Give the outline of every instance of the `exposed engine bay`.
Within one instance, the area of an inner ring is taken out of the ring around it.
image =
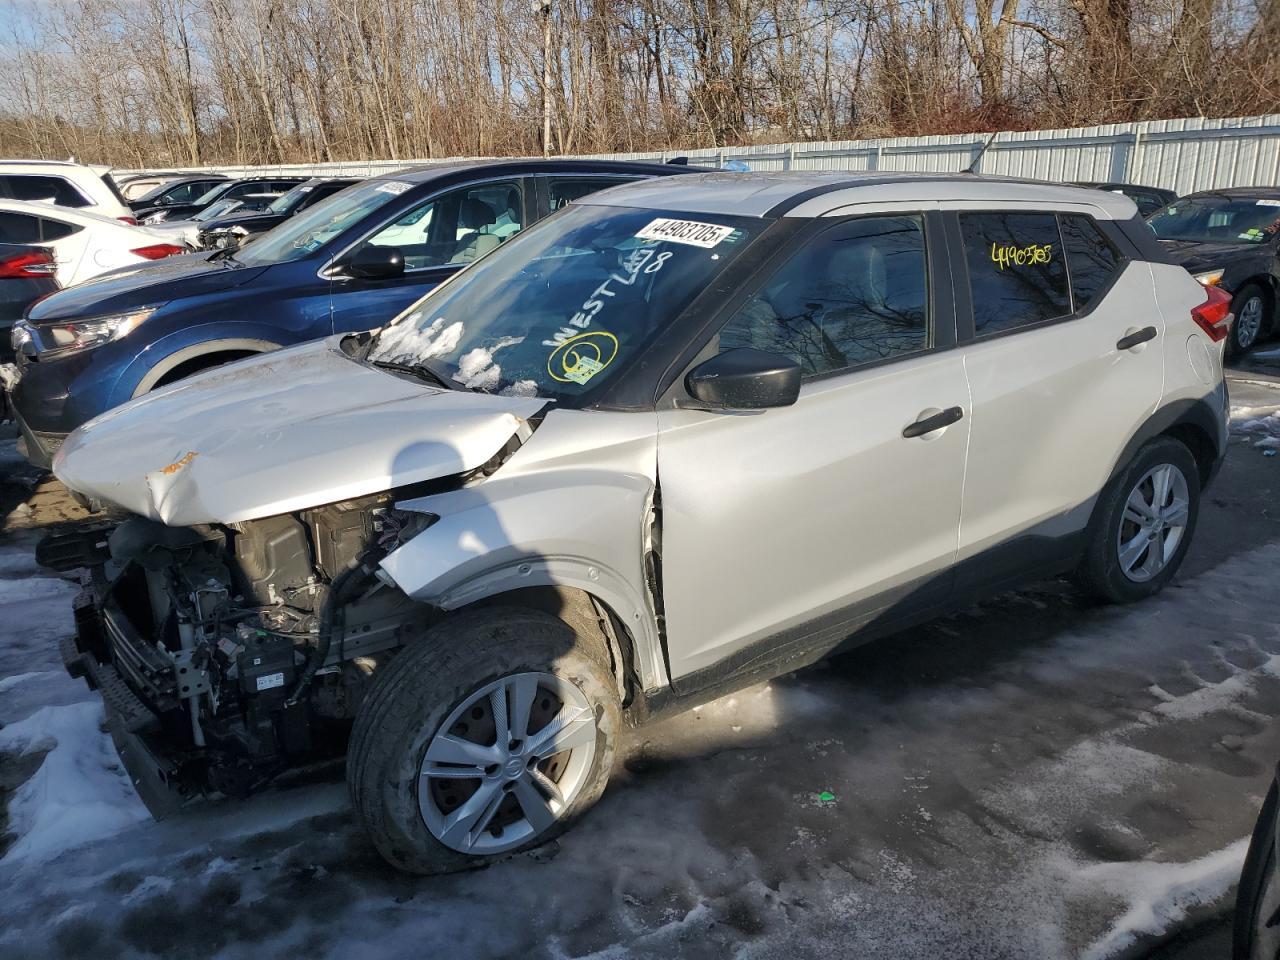
[[[288,768],[343,755],[349,727],[375,669],[433,621],[433,609],[414,602],[378,573],[378,560],[432,522],[433,516],[396,510],[391,492],[292,513],[231,524],[172,527],[137,516],[87,533],[51,537],[41,544],[41,562],[56,569],[89,568],[89,581],[76,604],[77,638],[62,651],[71,671],[102,691],[118,748],[151,812],[161,814],[177,799],[213,792],[243,797]],[[156,773],[151,784],[139,769]]]

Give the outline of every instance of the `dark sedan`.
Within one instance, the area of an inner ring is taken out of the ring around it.
[[[1206,286],[1219,286],[1233,296],[1232,309],[1236,318],[1228,343],[1230,354],[1240,355],[1276,332],[1277,295],[1280,291],[1280,188],[1256,187],[1206,191],[1185,196],[1165,207],[1147,221],[1174,261],[1182,265]]]
[[[220,174],[200,174],[180,177],[160,184],[138,197],[128,201],[128,205],[135,213],[160,207],[183,205],[191,203],[214,187],[228,182],[228,178]]]
[[[340,191],[361,181],[355,178],[315,178],[299,185],[274,200],[264,211],[237,211],[210,220],[201,227],[197,247],[201,249],[236,249],[252,238],[273,228],[293,216]]]
[[[304,182],[306,177],[255,176],[234,180],[224,180],[217,182],[194,200],[184,203],[169,203],[148,208],[135,208],[136,215],[140,223],[151,223],[189,219],[214,203],[223,199],[240,200],[256,194],[281,194]]]

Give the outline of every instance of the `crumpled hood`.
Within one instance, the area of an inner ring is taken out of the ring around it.
[[[546,401],[441,389],[367,366],[341,353],[338,336],[249,359],[193,377],[105,413],[72,433],[54,458],[54,472],[71,490],[175,526],[214,522],[229,523],[280,514],[474,469],[489,460]]]
[[[32,306],[28,314],[34,322],[100,316],[185,298],[224,291],[241,285],[260,275],[267,267],[235,267],[222,260],[210,260],[210,252],[164,258],[108,272],[95,279],[61,290]],[[154,235],[152,227],[147,226],[148,236]]]

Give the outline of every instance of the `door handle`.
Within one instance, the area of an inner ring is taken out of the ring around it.
[[[1146,342],[1155,339],[1157,335],[1157,329],[1151,325],[1129,334],[1117,341],[1116,346],[1117,350],[1127,350]]]
[[[961,420],[964,412],[960,406],[954,406],[931,416],[916,421],[910,424],[902,430],[902,437],[907,438],[917,438],[944,428]]]

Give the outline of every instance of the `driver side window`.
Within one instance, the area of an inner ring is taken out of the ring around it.
[[[400,248],[408,270],[454,264],[465,265],[483,256],[523,228],[523,190],[518,182],[512,181],[465,187],[433,198],[408,211],[392,223],[382,228],[366,241],[370,245]]]
[[[805,380],[927,350],[929,343],[929,304],[924,233],[921,216],[869,216],[846,221],[818,235],[774,273],[721,330],[719,352],[748,347],[789,357],[799,363]]]

